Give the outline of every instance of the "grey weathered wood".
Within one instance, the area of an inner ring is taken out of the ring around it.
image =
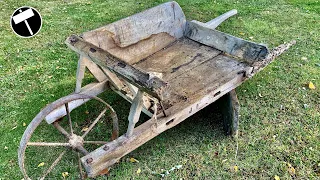
[[[162,113],[158,114],[157,121],[157,125],[155,125],[154,120],[151,119],[139,126],[134,129],[132,135],[128,137],[124,135],[113,141],[108,143],[85,156],[81,158],[81,161],[84,166],[89,177],[94,177],[98,175],[100,171],[104,169],[109,167],[117,162],[120,158],[142,145],[146,142],[158,135],[164,131],[173,127],[185,120],[187,118],[199,111],[222,96],[238,86],[243,82],[245,78],[240,74],[235,77],[229,81],[221,85],[215,90],[206,89],[201,91],[208,92],[205,94],[198,92],[203,95],[201,97],[197,97],[188,101],[183,101],[178,103],[166,110],[167,117],[163,117]],[[93,158],[89,163],[85,160]]]
[[[221,54],[221,51],[194,41],[187,38],[181,38],[164,49],[141,61],[135,64],[134,63],[134,67],[144,70],[148,72],[162,73],[162,79],[166,82],[173,78],[182,74],[188,73],[188,71],[207,61],[211,60],[218,55]]]
[[[107,79],[107,77],[103,71],[99,68],[99,66],[86,57],[84,56],[81,57],[84,59],[84,60],[86,67],[95,78],[100,82],[101,82]]]
[[[217,88],[222,84],[229,81],[236,76],[246,74],[250,74],[252,67],[245,63],[241,63],[233,58],[225,55],[220,51],[187,38],[181,38],[170,46],[142,61],[134,65],[137,68],[145,70],[149,72],[158,72],[162,73],[164,81],[168,82],[169,85],[164,94],[163,103],[164,107],[167,108],[182,101],[187,101],[198,96],[203,96],[197,93],[206,88],[211,89]]]
[[[155,53],[183,36],[184,29],[186,20],[182,10],[177,2],[168,2],[128,17],[107,25],[91,31],[83,33],[82,37],[85,41],[89,42],[131,65]]]
[[[218,100],[220,108],[221,108],[223,123],[225,133],[228,135],[236,136],[238,134],[239,120],[240,105],[237,97],[235,89],[233,89]]]
[[[177,39],[182,37],[186,20],[183,12],[181,8],[178,3],[173,1],[171,2],[167,2],[128,17],[107,25],[99,28],[95,30],[84,33],[84,36],[88,36],[92,31],[92,34],[99,32],[103,32],[106,34],[110,34],[113,40],[117,46],[122,47],[127,47],[147,38],[154,34],[158,34],[164,32]]]
[[[76,74],[76,84],[75,93],[76,93],[80,92],[82,84],[82,81],[84,77],[85,69],[85,67],[86,69],[84,60],[83,56],[80,56],[79,60],[78,61],[77,69]]]
[[[109,69],[102,67],[101,68],[105,74],[108,78],[112,85],[119,90],[121,90],[124,86],[123,82],[115,75],[117,74],[112,73]]]
[[[251,63],[262,60],[266,57],[268,53],[268,49],[265,45],[257,44],[253,42],[247,41],[237,37],[221,32],[193,22],[187,22],[185,33],[185,37],[186,36],[191,39],[199,42],[206,45],[211,46],[217,49],[227,53],[233,56],[235,56],[245,60]]]
[[[138,91],[134,99],[133,99],[129,114],[128,119],[129,123],[127,131],[126,136],[129,137],[132,135],[135,125],[138,121],[142,110],[143,104],[143,92],[139,90]]]
[[[162,94],[167,84],[163,81],[157,77],[152,77],[147,73],[141,71],[113,56],[109,53],[85,41],[81,38],[75,35],[71,35],[66,41],[66,44],[72,49],[78,53],[82,55],[87,56],[91,59],[96,63],[101,66],[109,69],[130,82],[143,91],[148,93],[157,98],[162,99]]]
[[[134,98],[135,97],[133,97],[129,94],[128,93],[126,94],[123,93],[123,91],[120,91],[112,87],[111,88],[111,89],[122,97],[129,102],[132,103],[132,102]],[[150,109],[145,106],[145,102],[144,105],[142,109],[142,113],[143,111],[147,116],[152,117],[153,113],[148,110],[148,109]],[[142,97],[144,98],[147,96]],[[148,105],[150,103],[149,101]]]

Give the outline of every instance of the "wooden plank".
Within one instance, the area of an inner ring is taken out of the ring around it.
[[[124,86],[123,82],[116,76],[117,75],[113,73],[109,70],[107,68],[101,67],[101,68],[105,74],[108,78],[110,82],[111,82],[113,86],[119,90],[121,90]]]
[[[135,64],[134,67],[144,70],[148,72],[152,72],[161,73],[163,81],[168,81],[173,78],[182,74],[211,59],[215,57],[222,52],[213,48],[199,43],[194,41],[187,38],[181,38],[174,43],[162,50],[154,54],[146,59]]]
[[[245,60],[251,63],[262,60],[266,57],[269,51],[265,45],[257,44],[253,42],[247,41],[237,37],[221,32],[193,22],[187,22],[185,36],[191,39],[199,42],[206,45],[211,46],[217,49],[225,52],[233,56],[235,56]]]
[[[122,97],[129,102],[132,103],[133,99],[133,97],[129,94],[122,94],[124,93],[116,89],[111,87],[111,89]],[[153,112],[152,114],[148,109],[150,109],[145,106],[145,102],[144,101],[144,105],[142,109],[142,113],[143,111],[147,116],[151,117],[153,116]],[[146,97],[145,95],[144,98]]]
[[[92,34],[98,32],[102,32],[109,33],[112,37],[113,40],[118,47],[127,47],[147,38],[154,34],[158,34],[164,32],[177,39],[182,37],[186,20],[183,12],[181,8],[178,3],[174,2],[167,2],[146,10],[142,12],[136,14],[125,18],[97,29],[90,32],[84,33],[85,37],[87,33]]]
[[[95,64],[95,63],[86,57],[84,56],[82,56],[82,57],[84,61],[85,65],[92,75],[100,82],[101,82],[107,79],[107,77],[104,73],[99,67],[99,66]]]
[[[78,61],[77,69],[76,74],[76,84],[75,93],[76,93],[80,92],[82,84],[82,81],[84,77],[85,69],[85,64],[83,56],[80,56],[79,60]]]
[[[169,80],[168,82],[170,85],[167,90],[166,95],[168,96],[164,96],[163,102],[165,109],[178,103],[183,101],[187,101],[190,99],[195,98],[195,96],[201,96],[206,95],[207,91],[211,91],[215,89],[229,81],[240,74],[242,77],[244,73],[250,72],[251,67],[244,63],[241,63],[227,56],[222,55],[218,55],[218,56],[203,63],[184,73]],[[203,94],[198,93],[203,91],[204,89]]]
[[[91,83],[85,86],[81,89],[80,93],[89,95],[94,96],[96,96],[101,93],[105,91],[108,87],[108,82],[106,79],[105,81],[98,83]],[[50,124],[57,120],[58,119],[66,115],[66,111],[64,106],[61,106],[47,115],[45,119],[48,124]],[[69,103],[69,110],[70,112],[74,109],[78,107],[88,101],[89,99],[82,100],[82,99],[80,100],[76,100]]]
[[[66,44],[72,49],[76,52],[82,55],[87,56],[100,66],[107,68],[133,84],[141,90],[148,93],[153,96],[157,98],[162,99],[162,94],[167,84],[156,76],[150,76],[149,74],[137,69],[132,66],[127,64],[121,60],[113,56],[109,53],[87,42],[75,35],[71,35],[66,41]]]
[[[143,92],[139,90],[136,95],[132,102],[131,109],[130,107],[130,112],[128,117],[129,123],[127,131],[126,136],[129,137],[132,135],[135,125],[138,121],[140,117],[141,112],[143,105]]]

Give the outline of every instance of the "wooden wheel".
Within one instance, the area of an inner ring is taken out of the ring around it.
[[[36,117],[31,122],[26,129],[21,140],[18,152],[19,165],[25,179],[45,179],[57,165],[62,162],[64,157],[70,157],[65,154],[70,153],[79,160],[67,160],[69,165],[72,162],[79,166],[78,168],[81,180],[85,177],[80,160],[80,155],[86,155],[89,151],[85,146],[93,146],[93,144],[101,145],[107,143],[107,139],[91,140],[87,140],[89,133],[93,131],[94,128],[101,132],[103,130],[102,134],[107,134],[100,126],[106,127],[102,120],[107,111],[109,112],[112,120],[112,131],[111,140],[118,138],[118,119],[116,114],[112,107],[104,101],[99,98],[81,94],[73,94],[62,98],[50,104],[40,111]],[[94,109],[103,109],[98,116],[92,119],[91,124],[81,131],[78,130],[79,126],[73,122],[69,108],[71,103],[78,100],[88,101],[90,99],[96,100],[94,107]],[[57,119],[51,124],[41,123],[50,113],[61,107],[65,107],[64,118]],[[31,142],[31,137],[34,136],[35,132],[46,132],[42,137],[40,134],[40,141],[35,142]],[[51,133],[56,133],[59,137],[61,133],[62,135],[59,140],[51,141],[49,142],[42,139],[50,139],[55,135]],[[42,154],[48,155],[48,159],[38,160],[41,155]],[[46,165],[44,169],[44,163],[38,165],[39,162],[43,162],[46,161]],[[64,124],[69,127],[65,129],[61,124]],[[52,154],[57,151],[61,152],[57,154]],[[48,133],[48,129],[53,128]],[[42,172],[35,173],[37,170]],[[34,167],[28,168],[28,165]],[[28,152],[31,155],[28,157]],[[37,162],[30,162],[34,160]],[[44,124],[45,128],[42,128]],[[52,131],[54,129],[57,131]]]

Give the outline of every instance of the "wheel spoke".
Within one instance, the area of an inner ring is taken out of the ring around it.
[[[42,180],[45,179],[45,178],[52,170],[60,161],[65,153],[66,153],[66,150],[62,152],[58,157],[52,164],[45,173],[40,179]]]
[[[73,131],[71,118],[69,109],[68,104],[67,102],[65,105],[66,112],[67,114],[67,116],[69,123],[71,134],[73,134]]]
[[[30,146],[61,146],[68,147],[71,145],[68,143],[63,143],[49,142],[28,142],[27,145]]]
[[[85,144],[106,144],[109,142],[103,141],[84,141]]]
[[[54,127],[65,136],[68,138],[70,137],[70,134],[61,126],[60,125],[56,120],[53,124]]]
[[[103,110],[95,120],[89,127],[82,136],[83,139],[92,129],[100,119],[105,113],[107,109],[107,108]]]

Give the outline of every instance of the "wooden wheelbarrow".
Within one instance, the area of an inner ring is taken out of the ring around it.
[[[68,149],[78,152],[81,178],[88,177],[94,177],[113,165],[122,157],[166,130],[175,126],[210,104],[223,97],[225,106],[224,121],[224,129],[229,134],[236,135],[239,123],[239,103],[234,89],[263,68],[279,55],[296,42],[281,45],[271,51],[264,45],[252,42],[215,30],[218,25],[231,16],[237,14],[236,10],[230,11],[206,23],[195,21],[187,21],[181,8],[176,2],[168,2],[134,15],[91,31],[83,33],[81,36],[73,35],[66,39],[66,43],[69,47],[80,55],[77,71],[75,92],[48,105],[34,118],[27,128],[21,140],[18,153],[19,157],[19,165],[26,180],[34,169],[28,172],[25,153],[28,148],[34,146],[60,146],[67,147],[40,177],[45,178],[61,160]],[[73,131],[74,123],[72,123],[70,112],[90,100],[91,98],[103,104],[103,110],[82,135]],[[96,96],[108,89],[110,88],[132,104],[128,118],[129,122],[126,133],[119,137],[118,119],[116,113],[110,105]],[[31,142],[30,138],[43,119],[66,137],[66,142]],[[111,141],[104,139],[97,141],[89,141],[85,139],[87,134],[92,130],[106,112],[110,113],[113,125]],[[98,81],[82,87],[82,82],[86,67]],[[142,111],[151,118],[137,127],[134,126],[139,120]],[[60,124],[64,116],[69,123],[70,131],[65,130]],[[92,144],[100,144],[99,148],[89,151],[86,147]]]

